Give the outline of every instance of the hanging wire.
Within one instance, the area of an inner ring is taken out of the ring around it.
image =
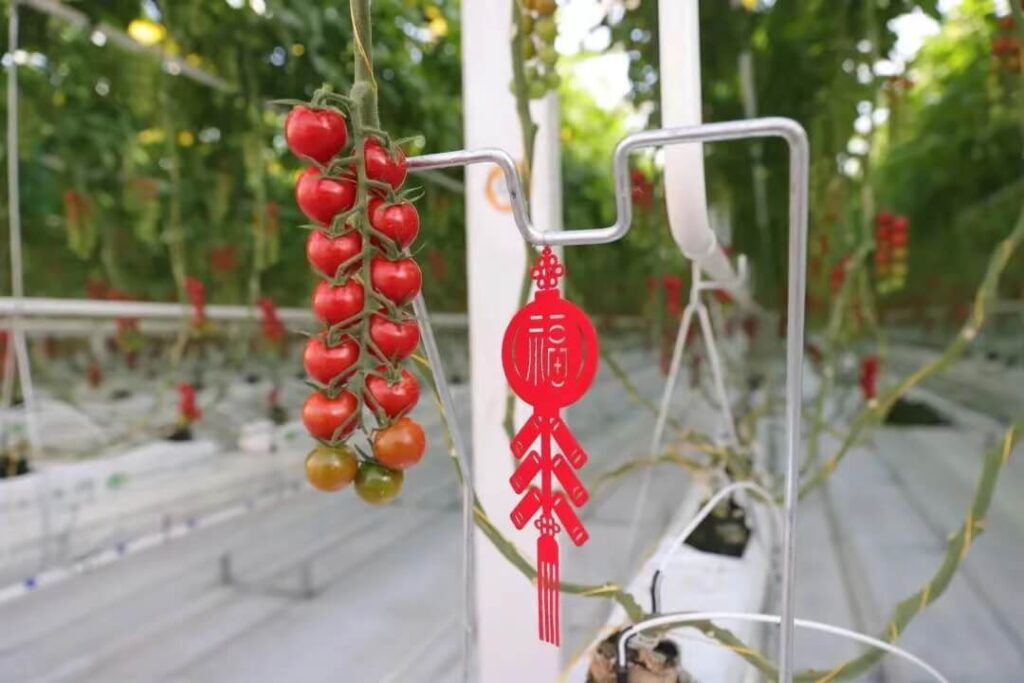
[[[626,683],[628,675],[626,651],[630,638],[642,632],[656,628],[685,625],[689,623],[716,620],[735,620],[779,625],[784,621],[779,615],[754,613],[709,611],[671,614],[664,615],[641,621],[626,629],[618,636],[616,647],[617,651],[616,669],[619,683]],[[939,671],[915,655],[901,648],[874,637],[852,630],[816,621],[796,618],[794,622],[794,626],[838,636],[883,650],[915,665],[941,683],[950,683]]]

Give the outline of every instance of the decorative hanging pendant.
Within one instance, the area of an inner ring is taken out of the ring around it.
[[[502,354],[504,371],[512,391],[533,408],[533,413],[511,442],[511,451],[520,462],[510,481],[513,491],[524,496],[511,512],[511,521],[520,530],[532,519],[540,534],[537,545],[537,578],[539,639],[557,646],[560,642],[559,552],[556,536],[563,529],[576,546],[584,544],[590,537],[573,508],[586,504],[589,494],[575,472],[587,462],[587,455],[561,418],[561,409],[578,401],[592,384],[598,366],[598,343],[595,329],[586,314],[572,303],[562,298],[557,286],[566,269],[550,248],[546,246],[530,274],[537,288],[534,298],[512,318],[504,335]]]

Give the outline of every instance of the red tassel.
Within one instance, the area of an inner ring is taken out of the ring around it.
[[[559,549],[555,536],[563,530],[578,547],[587,541],[588,535],[573,507],[584,505],[589,495],[575,471],[586,463],[587,455],[561,419],[561,410],[581,398],[593,381],[597,369],[598,349],[596,331],[584,312],[561,296],[557,284],[565,269],[550,249],[545,248],[532,272],[538,290],[533,298],[510,322],[503,341],[502,358],[505,374],[514,393],[534,408],[533,414],[511,441],[511,449],[519,462],[510,480],[513,490],[522,497],[509,516],[516,529],[522,529],[532,519],[539,533],[537,544],[537,573],[538,631],[540,640],[558,646],[560,642],[560,594]],[[566,494],[556,490],[559,483]]]
[[[540,640],[558,646],[560,642],[559,547],[553,535],[542,534],[537,541],[537,575],[539,636]]]

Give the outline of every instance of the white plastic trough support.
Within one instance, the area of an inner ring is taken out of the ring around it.
[[[28,298],[0,297],[0,319],[17,317],[23,318],[86,319],[104,320],[122,317],[146,320],[179,320],[192,314],[192,307],[186,304],[139,301],[109,301],[85,299]],[[253,307],[230,305],[211,305],[206,308],[206,316],[213,321],[255,323],[261,320],[260,309]],[[312,324],[314,320],[311,310],[304,308],[281,308],[276,311],[282,321],[291,324]],[[464,327],[468,318],[462,313],[440,313],[433,316],[434,327]]]
[[[628,135],[617,146],[613,162],[617,211],[616,221],[609,227],[546,233],[536,230],[530,220],[519,175],[511,156],[502,149],[464,150],[416,157],[409,160],[411,170],[428,170],[488,163],[497,164],[504,174],[516,226],[525,240],[532,245],[576,245],[608,243],[623,237],[631,228],[632,210],[629,171],[629,155],[639,149],[684,144],[774,137],[784,140],[789,148],[789,222],[786,379],[786,451],[782,572],[781,631],[779,656],[780,680],[788,682],[792,679],[792,640],[794,625],[795,542],[802,405],[802,371],[804,356],[805,298],[809,149],[806,133],[796,121],[783,118],[756,119],[641,132]]]

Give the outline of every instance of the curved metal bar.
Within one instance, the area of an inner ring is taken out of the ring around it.
[[[633,625],[620,633],[616,643],[616,667],[617,681],[624,683],[628,680],[628,670],[626,662],[626,650],[630,639],[637,634],[650,629],[668,626],[679,626],[694,622],[718,619],[729,619],[759,623],[780,624],[783,620],[780,616],[771,614],[735,612],[691,612],[670,614],[652,618]],[[922,669],[940,683],[950,683],[947,679],[933,667],[912,653],[882,640],[851,630],[812,620],[796,619],[795,624],[803,628],[835,635],[877,648],[900,657]]]
[[[521,178],[514,160],[506,151],[496,148],[483,148],[475,150],[462,150],[408,158],[409,168],[414,171],[466,166],[482,163],[493,163],[502,170],[508,190],[514,220],[524,239],[533,245],[574,246],[614,242],[626,235],[631,228],[633,212],[629,171],[629,158],[631,154],[643,149],[680,144],[722,141],[766,137],[780,137],[790,142],[791,147],[801,139],[806,140],[802,127],[791,119],[777,118],[758,119],[638,132],[627,136],[617,145],[613,158],[613,167],[617,214],[614,222],[608,227],[551,231],[539,230],[532,224]]]

